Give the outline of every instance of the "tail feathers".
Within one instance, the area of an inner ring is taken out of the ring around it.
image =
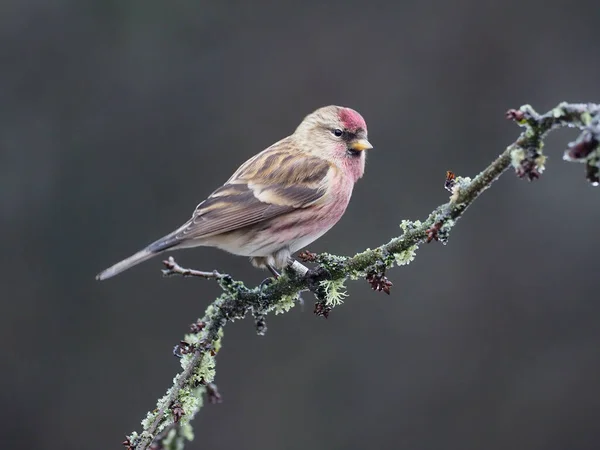
[[[147,249],[144,249],[116,264],[110,267],[99,273],[96,277],[97,280],[105,280],[114,276],[134,266],[151,258],[157,254]]]
[[[172,248],[178,245],[181,241],[177,238],[177,234],[183,227],[149,245],[148,247],[121,261],[99,273],[96,277],[97,280],[105,280],[114,276],[130,268],[151,258],[164,251]]]

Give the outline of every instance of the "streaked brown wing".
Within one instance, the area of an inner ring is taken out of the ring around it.
[[[329,172],[336,169],[323,159],[311,156],[298,157],[296,152],[290,153],[289,148],[283,151],[279,145],[281,141],[250,160],[240,167],[225,185],[213,192],[210,197],[199,205],[188,225],[177,233],[176,239],[206,237],[216,234],[225,233],[261,222],[297,209],[304,208],[318,203],[325,193],[327,179]]]

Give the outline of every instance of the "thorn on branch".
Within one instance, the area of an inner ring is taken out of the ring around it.
[[[222,397],[218,390],[217,385],[214,383],[208,383],[206,386],[206,393],[209,403],[213,404],[222,403]]]
[[[203,278],[208,279],[217,279],[230,278],[229,274],[222,274],[215,270],[211,272],[207,272],[184,268],[177,263],[172,256],[166,260],[162,261],[166,268],[162,270],[164,276],[180,275],[186,277],[191,276]]]
[[[309,250],[305,250],[298,254],[298,259],[303,262],[315,262],[317,259],[318,254],[308,251]]]
[[[177,403],[173,404],[170,408],[174,418],[174,423],[178,423],[181,418],[185,415],[185,412],[181,404]]]
[[[385,275],[385,271],[378,272],[372,271],[367,275],[366,279],[369,284],[373,290],[380,292],[382,291],[389,295],[390,295],[390,291],[393,284]]]

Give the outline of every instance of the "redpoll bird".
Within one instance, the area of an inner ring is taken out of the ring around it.
[[[365,150],[373,148],[368,140],[366,123],[360,114],[352,109],[338,106],[326,106],[305,117],[293,134],[272,145],[240,166],[228,181],[197,206],[190,220],[176,230],[151,244],[144,249],[98,274],[96,278],[102,280],[112,277],[162,252],[199,246],[217,247],[233,254],[249,257],[254,266],[268,269],[275,274],[289,264],[291,254],[318,239],[337,223],[345,211],[351,197],[354,184],[363,175],[365,164]]]

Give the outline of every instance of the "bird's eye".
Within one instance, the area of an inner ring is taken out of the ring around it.
[[[343,131],[340,129],[335,129],[334,131],[333,129],[333,134],[337,137],[339,137],[343,135]]]

